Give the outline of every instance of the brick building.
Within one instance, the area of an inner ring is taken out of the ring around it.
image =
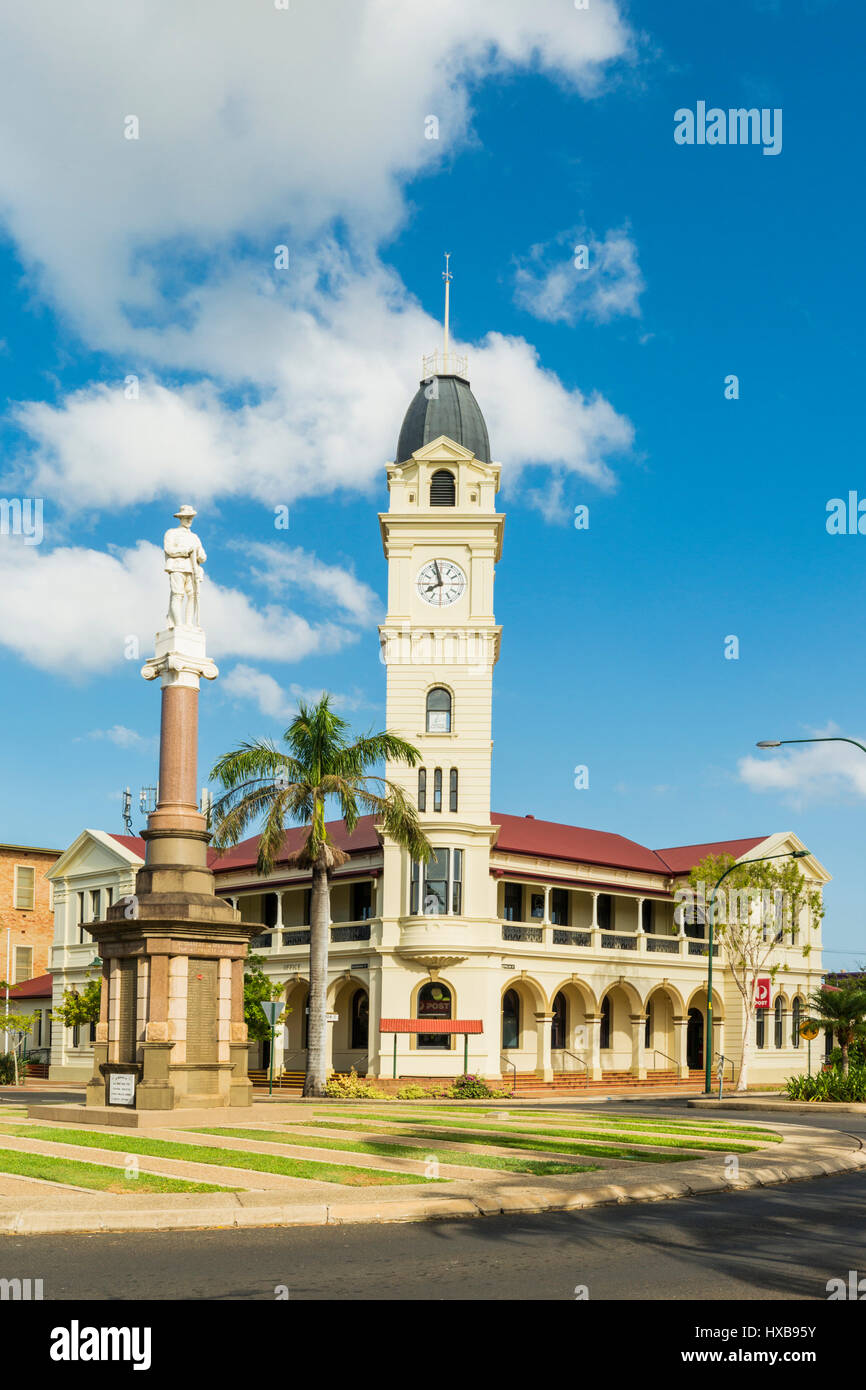
[[[53,886],[46,874],[60,855],[59,850],[31,846],[0,844],[0,978],[7,978],[7,952],[10,983],[16,984],[45,974],[50,966],[54,929]]]

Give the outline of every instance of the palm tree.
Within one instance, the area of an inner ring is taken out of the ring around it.
[[[821,1028],[831,1030],[837,1037],[842,1052],[842,1074],[847,1076],[849,1069],[849,1047],[855,1038],[864,1034],[864,1020],[866,1016],[866,984],[854,981],[839,987],[824,984],[810,996],[807,1002],[811,1021]]]
[[[325,823],[325,801],[331,797],[339,806],[348,834],[353,831],[361,813],[374,813],[387,837],[408,851],[413,859],[426,862],[432,850],[419,824],[416,810],[400,787],[369,770],[386,759],[414,767],[421,755],[415,747],[389,732],[363,735],[351,743],[346,736],[349,725],[332,711],[329,695],[324,693],[316,705],[299,702],[298,713],[283,736],[288,752],[266,739],[243,744],[217,761],[210,776],[225,789],[213,807],[214,847],[221,851],[237,844],[248,827],[264,817],[258,852],[258,871],[269,874],[281,856],[287,823],[302,824],[309,830],[302,848],[281,861],[312,870],[310,925],[310,964],[308,1056],[304,1096],[323,1096],[326,1082],[326,998],[330,912],[330,882],[333,871],[349,858],[330,838]]]

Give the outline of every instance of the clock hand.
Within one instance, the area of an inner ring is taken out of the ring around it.
[[[434,561],[434,567],[438,576],[438,585],[441,587],[444,582],[442,576],[439,566],[438,561]]]

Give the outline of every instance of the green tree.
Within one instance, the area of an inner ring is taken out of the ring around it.
[[[98,1022],[100,1017],[101,989],[101,976],[91,979],[86,985],[81,993],[75,986],[65,990],[60,1004],[53,1010],[52,1017],[60,1021],[67,1027],[86,1025]]]
[[[822,1029],[831,1030],[837,1039],[841,1050],[841,1073],[847,1076],[849,1069],[849,1049],[853,1043],[866,1037],[866,984],[861,981],[850,981],[841,986],[823,985],[809,996],[807,1003],[810,1020]]]
[[[269,979],[262,969],[264,958],[257,955],[248,955],[246,962],[246,967],[244,975],[244,1015],[250,1040],[272,1040],[273,1032],[260,1006],[263,1001],[270,1002],[279,999],[283,994],[284,986]],[[278,1017],[275,1027],[283,1023],[291,1011],[286,1007]]]
[[[3,1015],[2,1022],[2,1029],[8,1040],[11,1039],[10,1053],[12,1060],[13,1082],[17,1087],[18,1081],[18,1047],[25,1036],[30,1033],[34,1022],[34,1014],[15,1014],[10,1012]],[[6,982],[0,982],[0,990],[11,988]]]
[[[781,945],[790,944],[796,933],[816,928],[823,914],[821,895],[800,870],[798,861],[788,858],[739,864],[727,877],[714,905],[714,936],[743,1002],[742,1060],[736,1089],[747,1090],[751,1049],[756,981],[759,975],[768,975],[774,982],[779,971],[788,966],[774,956]],[[708,856],[691,870],[688,890],[678,890],[674,898],[697,915],[689,920],[706,922],[712,890],[720,876],[736,862],[730,855]],[[811,951],[811,942],[803,941],[802,950],[805,956]],[[712,1048],[712,1039],[707,1038],[704,1045]]]
[[[420,826],[417,813],[402,788],[370,770],[386,760],[414,767],[421,756],[415,747],[390,732],[367,734],[350,741],[348,724],[333,712],[327,693],[313,706],[300,701],[298,713],[283,736],[286,752],[267,739],[246,743],[218,760],[211,775],[225,790],[213,806],[214,846],[221,851],[237,844],[248,827],[263,819],[258,855],[258,872],[268,874],[282,855],[287,824],[301,824],[308,830],[302,848],[282,861],[311,871],[309,1030],[304,1096],[323,1096],[326,1083],[326,998],[330,911],[330,881],[334,870],[349,858],[330,838],[324,817],[328,799],[338,806],[349,834],[353,831],[361,814],[374,813],[385,836],[408,851],[414,860],[428,861],[432,849]]]

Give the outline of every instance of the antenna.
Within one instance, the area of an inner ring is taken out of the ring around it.
[[[148,815],[155,810],[157,802],[157,790],[155,786],[148,786],[140,788],[139,801],[140,810],[144,815]]]
[[[453,278],[449,268],[450,256],[451,253],[445,253],[445,258],[446,266],[442,276],[445,283],[445,302],[444,325],[444,358],[447,371],[447,367],[449,348],[449,323],[450,301],[450,283]]]
[[[122,794],[122,818],[127,834],[133,835],[132,816],[132,797],[130,788],[127,785]]]

